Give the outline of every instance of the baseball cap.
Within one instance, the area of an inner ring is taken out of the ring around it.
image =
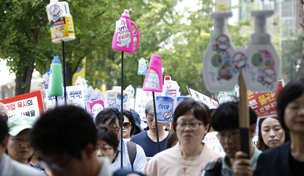
[[[133,117],[135,121],[135,125],[139,128],[141,132],[143,131],[140,124],[141,124],[141,120],[139,114],[135,111],[129,111],[131,112]]]
[[[35,119],[27,116],[17,115],[8,119],[7,124],[9,129],[9,133],[11,136],[15,136],[19,134],[22,131],[26,129],[32,129],[32,128],[34,124]]]

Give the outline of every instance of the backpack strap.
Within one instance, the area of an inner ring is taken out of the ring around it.
[[[206,164],[204,171],[205,169],[205,176],[220,176],[221,174],[222,162],[222,158],[218,158],[217,161],[207,163],[207,166]]]
[[[127,140],[127,145],[128,153],[131,164],[132,170],[134,170],[133,167],[133,166],[136,156],[137,151],[136,150],[136,144],[134,142],[128,141]]]

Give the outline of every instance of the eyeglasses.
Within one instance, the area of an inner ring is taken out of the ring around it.
[[[42,164],[46,166],[50,169],[56,170],[58,172],[62,172],[63,170],[72,160],[74,158],[81,153],[79,152],[78,152],[75,154],[70,156],[66,161],[61,164],[53,163],[47,163],[44,161],[39,159],[39,160]]]
[[[10,138],[10,140],[18,144],[18,145],[22,145],[24,143],[25,144],[29,144],[29,139],[25,139],[15,138]]]
[[[239,131],[234,131],[230,132],[220,132],[217,134],[217,138],[221,141],[224,141],[226,137],[227,138],[233,140],[238,139],[239,137]]]
[[[111,147],[96,147],[95,152],[97,153],[99,150],[103,153],[107,153],[112,149],[114,148]]]
[[[131,124],[130,122],[124,122],[123,125],[124,128],[129,128]]]
[[[203,123],[177,123],[177,128],[182,129],[186,128],[187,125],[190,129],[196,129],[201,125],[203,125]]]

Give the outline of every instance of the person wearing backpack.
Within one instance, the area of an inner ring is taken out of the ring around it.
[[[119,120],[120,122],[121,115],[117,108],[108,108],[101,111],[97,114],[97,115],[95,119],[95,125],[98,126],[102,124],[108,125],[117,135],[117,137],[119,141],[118,152],[119,150],[117,157],[113,163],[111,164],[115,169],[121,168],[121,154],[123,155],[123,169],[136,171],[137,172],[142,172],[147,162],[146,156],[142,147],[134,143],[129,141],[125,141],[123,138],[121,142],[121,130]],[[121,152],[121,145],[123,145],[123,151]]]

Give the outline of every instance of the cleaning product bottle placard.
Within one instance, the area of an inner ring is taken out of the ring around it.
[[[146,60],[142,57],[138,62],[138,75],[146,75],[148,65],[148,61]]]
[[[147,88],[153,88],[158,89],[159,87],[159,82],[158,75],[155,71],[151,69],[148,75],[147,74],[147,78],[145,86]]]
[[[123,47],[126,46],[128,49],[131,41],[131,38],[129,30],[127,26],[126,19],[127,18],[121,18],[117,21],[116,22],[116,31],[114,32],[119,32],[117,38],[117,44],[115,44],[119,47]]]
[[[156,114],[158,123],[159,122],[172,122],[173,117],[174,99],[171,97],[163,96],[160,96],[156,97]]]

